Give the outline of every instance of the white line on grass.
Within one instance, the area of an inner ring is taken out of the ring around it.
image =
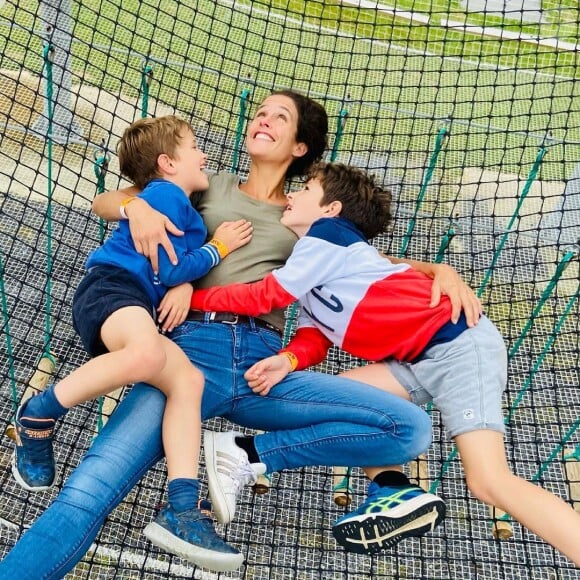
[[[534,69],[515,69],[511,67],[453,57],[435,53],[365,37],[356,36],[342,31],[335,28],[324,27],[320,25],[315,25],[271,11],[267,11],[256,8],[252,5],[248,5],[232,0],[219,0],[215,3],[230,7],[234,7],[242,12],[255,13],[265,17],[291,23],[297,26],[317,32],[323,31],[337,35],[342,37],[355,39],[359,41],[389,48],[407,54],[417,55],[425,57],[436,58],[462,64],[467,64],[478,69],[500,70],[513,72],[519,74],[531,74],[534,78],[543,77],[550,79],[556,79],[566,81],[572,81],[573,77],[565,76],[538,71]]]

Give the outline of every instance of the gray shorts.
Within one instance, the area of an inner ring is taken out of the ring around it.
[[[407,391],[414,403],[421,405],[432,401],[440,412],[442,421],[450,437],[476,430],[484,429],[505,432],[501,402],[507,379],[507,352],[502,336],[488,318],[482,316],[478,324],[466,330],[450,342],[434,345],[426,350],[418,361],[412,363],[400,362],[390,359],[385,362],[396,378]]]

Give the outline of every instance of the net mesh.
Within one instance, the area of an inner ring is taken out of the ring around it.
[[[70,303],[88,252],[99,244],[107,230],[89,211],[95,192],[123,185],[113,150],[124,128],[139,116],[175,113],[193,122],[212,170],[231,169],[245,175],[248,165],[239,131],[257,103],[273,89],[294,87],[324,103],[331,118],[331,158],[369,169],[394,190],[393,234],[374,241],[386,253],[452,264],[480,294],[486,311],[502,332],[510,352],[509,383],[504,405],[510,420],[506,443],[511,469],[571,502],[580,501],[577,482],[571,481],[580,446],[576,425],[580,412],[576,242],[580,234],[580,118],[577,2],[543,2],[539,20],[529,22],[524,12],[492,14],[470,12],[457,2],[401,0],[389,7],[366,2],[267,2],[112,0],[84,3],[53,0],[43,3],[6,1],[0,9],[0,237],[2,317],[0,427],[3,432],[41,359],[61,378],[87,359],[71,325]],[[248,563],[241,570],[223,577],[288,579],[447,578],[578,578],[570,562],[515,523],[509,541],[495,540],[487,508],[469,496],[458,460],[433,408],[434,443],[427,456],[428,478],[449,505],[445,523],[424,539],[408,539],[380,557],[347,556],[332,540],[331,525],[346,510],[333,502],[331,469],[307,468],[274,475],[267,495],[243,494],[236,521],[220,532],[244,552]],[[214,577],[150,547],[140,532],[164,498],[165,476],[162,464],[151,470],[107,520],[92,549],[66,578],[191,578]],[[0,556],[4,555],[59,491],[28,495],[14,484],[8,468],[13,442],[2,436],[0,448],[2,504],[0,508]],[[97,401],[69,412],[58,431],[56,451],[62,481],[77,465],[97,431],[100,415]],[[335,373],[361,363],[335,348],[319,370]],[[354,506],[363,501],[366,485],[362,472],[354,470],[349,478]],[[224,421],[212,421],[211,428],[228,428]]]

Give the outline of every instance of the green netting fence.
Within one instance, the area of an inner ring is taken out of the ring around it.
[[[503,333],[509,353],[509,384],[505,399],[506,441],[511,469],[580,507],[578,240],[580,236],[580,22],[577,0],[503,3],[503,11],[487,12],[470,1],[400,0],[385,5],[367,2],[181,0],[174,2],[99,0],[92,2],[9,0],[0,4],[0,270],[1,342],[0,433],[8,428],[16,405],[30,385],[42,387],[50,374],[61,378],[87,359],[71,325],[71,300],[87,255],[108,233],[89,208],[95,193],[121,185],[114,148],[124,128],[140,116],[176,113],[192,121],[213,170],[247,171],[242,132],[255,106],[270,90],[291,87],[309,94],[325,105],[332,119],[329,158],[369,169],[393,188],[395,224],[392,234],[374,242],[390,254],[452,264],[481,296],[485,309]],[[254,579],[570,579],[580,577],[570,562],[506,517],[492,523],[487,508],[468,495],[457,455],[432,408],[435,443],[421,463],[408,469],[448,501],[448,519],[433,533],[371,558],[344,554],[331,538],[331,524],[347,509],[334,502],[332,469],[310,468],[273,475],[268,494],[244,493],[236,521],[222,531],[245,554],[248,563],[239,571],[222,577]],[[215,578],[152,548],[140,533],[163,499],[164,471],[161,464],[140,482],[109,518],[88,554],[67,578]],[[13,444],[8,436],[0,437],[0,558],[5,554],[59,491],[29,495],[14,484],[8,468]],[[109,397],[71,411],[57,432],[57,460],[64,479],[77,464],[115,403]],[[335,373],[361,363],[335,348],[319,370]],[[361,503],[367,483],[356,468],[347,477],[353,504]],[[229,427],[217,420],[211,428]]]

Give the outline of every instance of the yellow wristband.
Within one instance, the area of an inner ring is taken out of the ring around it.
[[[135,196],[130,196],[125,199],[121,202],[119,210],[120,214],[123,219],[128,219],[128,217],[125,210],[126,206],[137,199],[137,197]]]
[[[287,351],[283,351],[285,352],[278,353],[280,354],[287,357],[290,363],[291,367],[291,372],[295,370],[297,368],[298,364],[298,359],[294,353]]]
[[[211,245],[216,248],[221,259],[224,259],[229,253],[229,251],[227,247],[221,240],[214,238],[207,243]]]

